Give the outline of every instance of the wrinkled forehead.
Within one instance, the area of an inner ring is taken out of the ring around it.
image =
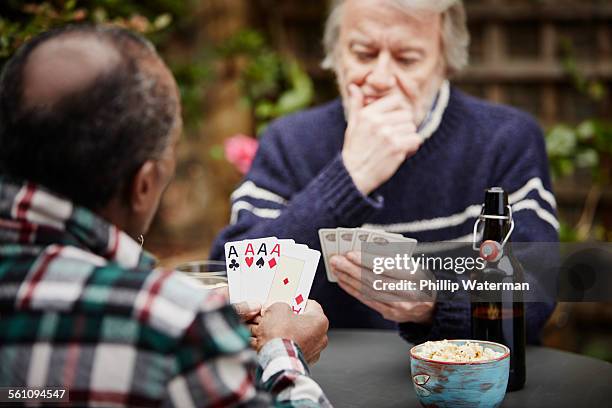
[[[345,41],[359,39],[364,41],[371,40],[379,40],[383,39],[403,43],[419,40],[436,39],[440,37],[441,13],[417,8],[400,7],[396,2],[387,0],[346,0],[343,6],[344,7],[340,24],[340,35]]]

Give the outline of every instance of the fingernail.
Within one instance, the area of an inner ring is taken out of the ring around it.
[[[262,306],[261,303],[253,301],[246,301],[248,309],[250,311],[260,310]]]

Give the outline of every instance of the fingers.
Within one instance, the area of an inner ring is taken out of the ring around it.
[[[304,312],[304,314],[318,314],[323,313],[323,309],[319,303],[312,299],[308,299]]]
[[[254,318],[260,314],[262,306],[256,302],[242,302],[233,305],[236,312],[240,317],[243,322],[246,322]]]
[[[349,252],[346,257],[351,263],[344,264],[341,259],[338,269],[334,268],[339,281],[342,281],[343,285],[351,288],[353,292],[358,292],[362,299],[375,299],[386,302],[399,302],[412,300],[415,295],[411,292],[380,290],[375,290],[374,280],[380,280],[386,283],[392,283],[397,284],[399,280],[386,275],[382,276],[375,274],[367,266],[359,266],[357,270],[348,265],[361,263],[361,254],[357,252]]]
[[[320,358],[320,353],[317,353],[317,354],[311,357],[310,358],[307,362],[310,365],[312,365],[316,363]]]
[[[383,97],[373,102],[362,109],[364,113],[371,114],[381,114],[394,111],[401,110],[407,110],[411,113],[411,108],[403,96],[397,93],[395,93]]]
[[[338,272],[346,274],[350,276],[355,279],[359,280],[361,276],[361,268],[362,268],[360,264],[351,262],[346,256],[336,255],[330,258],[330,262],[331,266]]]
[[[351,251],[347,253],[346,256],[348,259],[348,260],[357,265],[362,265],[362,261],[361,252],[353,251]]]
[[[271,313],[276,314],[276,313],[283,314],[290,313],[288,314],[293,314],[291,308],[288,304],[281,302],[276,302],[262,310],[261,315],[264,316],[267,314]]]
[[[411,125],[414,129],[411,133],[416,132],[416,127],[414,123],[414,117],[411,110],[402,109],[402,110],[395,111],[383,114],[377,115],[376,116],[375,120],[382,124],[387,125]]]
[[[258,338],[252,337],[249,339],[249,343],[250,347],[256,350],[260,349],[259,348],[259,343],[257,339]]]

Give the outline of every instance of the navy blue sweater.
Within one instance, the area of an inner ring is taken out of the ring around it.
[[[552,195],[543,135],[536,121],[527,114],[509,107],[491,104],[464,94],[452,87],[448,104],[438,128],[424,143],[415,155],[406,160],[392,177],[367,197],[358,191],[342,162],[341,153],[346,123],[340,100],[282,118],[271,124],[263,136],[254,162],[244,181],[232,195],[232,222],[216,239],[210,257],[223,260],[223,244],[228,241],[270,236],[293,239],[319,250],[317,230],[323,228],[367,226],[398,232],[421,241],[461,240],[468,243],[487,187],[500,186],[510,193],[516,227],[511,239],[518,242],[550,242],[558,240],[555,201]],[[322,261],[310,297],[321,303],[332,327],[373,328],[392,328],[397,326],[344,292],[337,284],[327,282]],[[402,335],[410,341],[444,338],[466,338],[470,337],[469,304],[466,299],[437,303],[433,325],[399,324]],[[528,338],[534,342],[555,304],[527,303]]]

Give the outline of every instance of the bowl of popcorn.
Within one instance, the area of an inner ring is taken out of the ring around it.
[[[510,349],[504,345],[494,342],[471,340],[443,340],[441,341],[430,341],[413,347],[410,351],[412,380],[418,399],[424,407],[499,407],[505,395],[509,375]]]

